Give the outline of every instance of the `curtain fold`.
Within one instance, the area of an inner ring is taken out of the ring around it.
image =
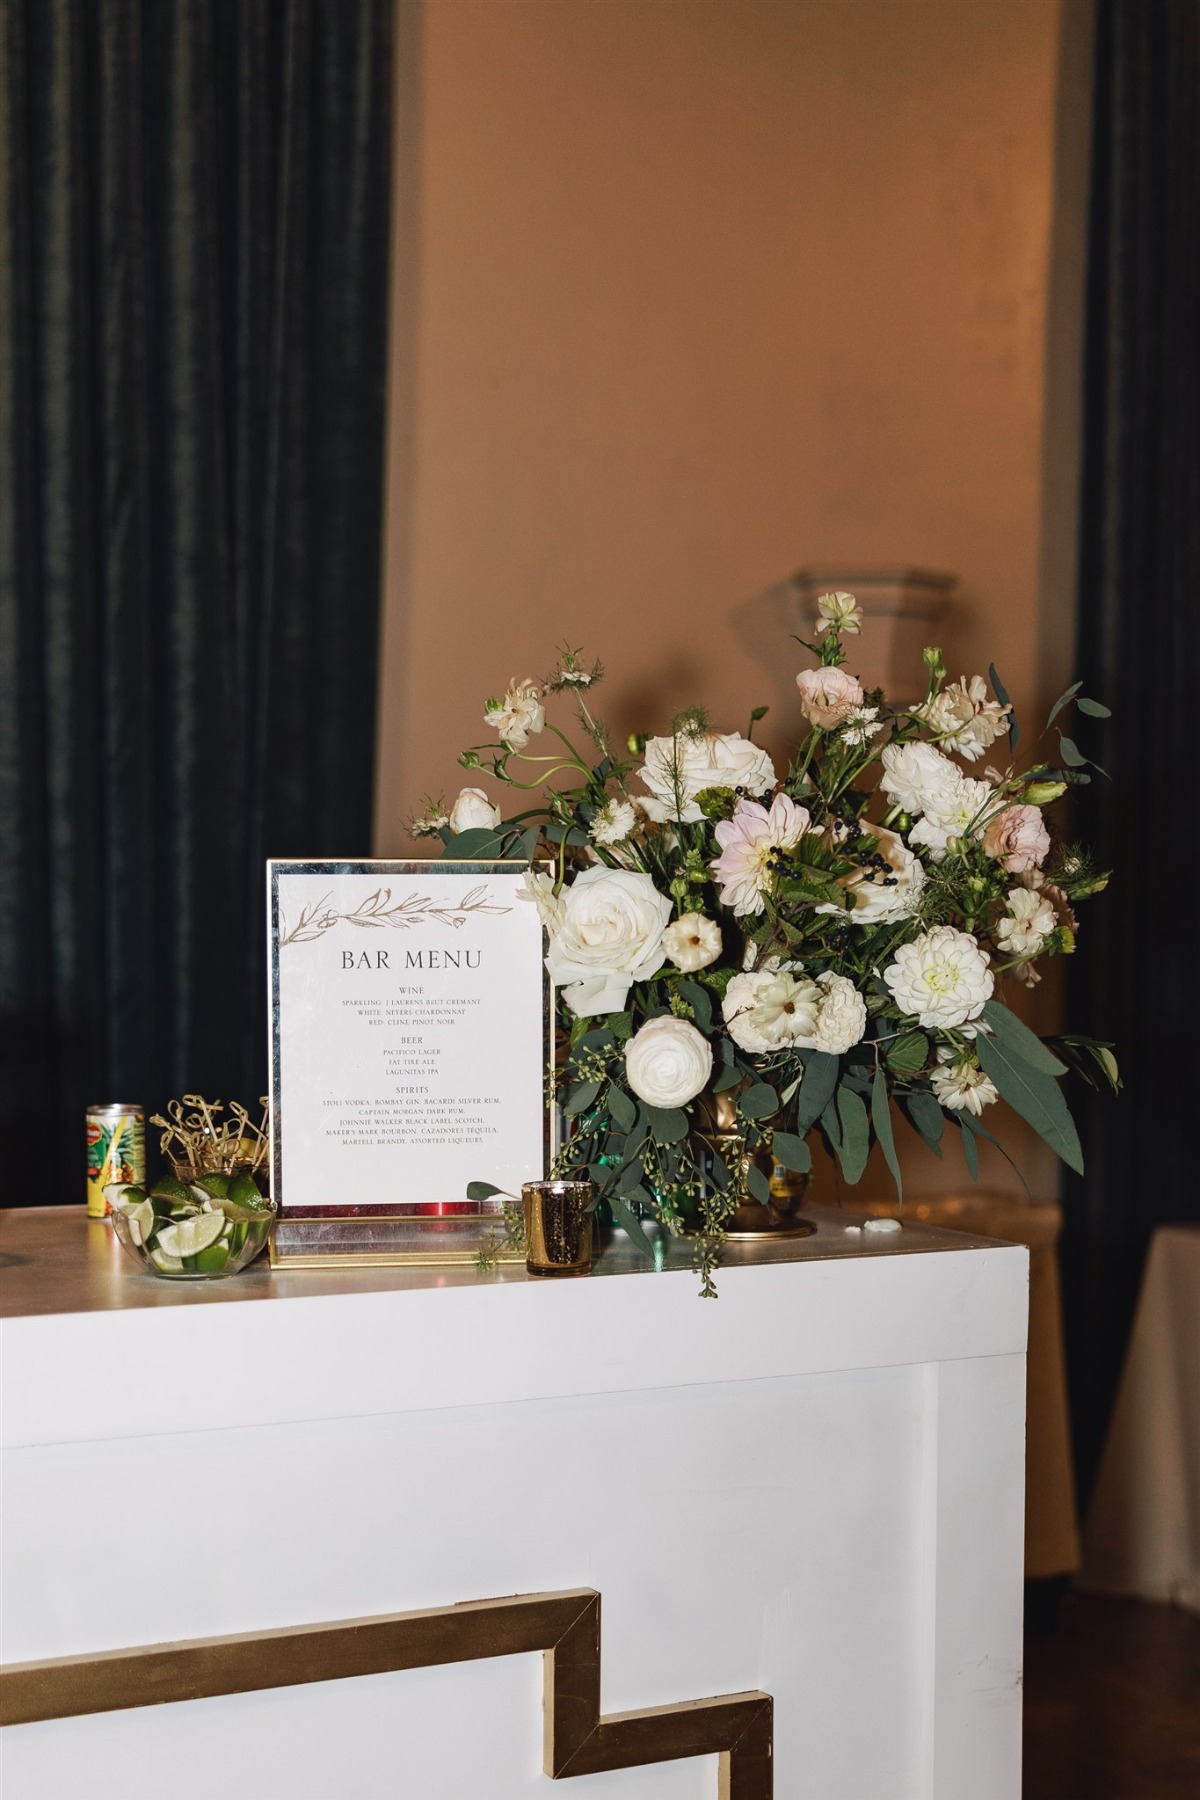
[[[185,1088],[252,1101],[266,1084],[263,862],[268,854],[363,854],[369,851],[379,599],[390,184],[391,0],[2,0],[0,7],[0,631],[0,1140],[7,1204],[81,1198],[83,1105],[94,1099],[143,1100],[151,1109]]]
[[[1117,1377],[1148,1239],[1160,1222],[1200,1218],[1193,1126],[1192,1057],[1198,983],[1192,922],[1200,865],[1193,821],[1200,644],[1200,10],[1193,0],[1097,0],[1077,674],[1115,713],[1091,733],[1094,757],[1113,777],[1096,777],[1081,799],[1080,831],[1114,872],[1109,890],[1090,912],[1071,971],[1070,1017],[1077,1028],[1114,1041],[1126,1083],[1120,1100],[1095,1098],[1081,1109],[1087,1175],[1067,1180],[1064,1278],[1080,1473],[1085,1487],[1094,1468]]]

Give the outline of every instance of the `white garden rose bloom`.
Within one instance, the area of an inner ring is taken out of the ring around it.
[[[697,736],[656,737],[647,741],[641,777],[650,794],[642,803],[649,817],[658,822],[670,821],[695,822],[704,817],[694,797],[706,788],[740,789],[748,798],[755,798],[775,788],[776,772],[768,754],[738,733],[705,733]]]
[[[961,1055],[951,1048],[944,1047],[938,1050],[939,1066],[932,1071],[930,1081],[935,1096],[943,1107],[956,1111],[966,1110],[978,1117],[986,1106],[999,1101],[998,1090],[971,1054]]]
[[[958,776],[955,784],[942,795],[928,803],[923,815],[909,832],[909,843],[926,846],[930,851],[934,861],[942,861],[952,838],[978,837],[986,824],[994,792],[990,784],[984,781]]]
[[[817,977],[819,987],[823,990],[811,1039],[804,1041],[801,1047],[813,1048],[833,1055],[842,1055],[860,1041],[866,1029],[867,1015],[865,1000],[849,978],[827,971]]]
[[[962,778],[961,773],[951,760],[931,745],[922,741],[903,745],[888,744],[881,752],[883,770],[880,786],[889,799],[910,814],[917,815],[940,803]]]
[[[815,982],[805,975],[769,965],[761,969],[735,975],[729,983],[722,1004],[723,1016],[734,1041],[748,1053],[763,1053],[811,1040],[823,991]]]
[[[520,750],[527,744],[529,736],[542,730],[545,723],[542,686],[530,678],[511,682],[501,701],[489,698],[486,705],[485,722],[496,729],[502,742],[511,750]]]
[[[625,1049],[626,1075],[631,1090],[647,1104],[662,1108],[677,1108],[687,1105],[704,1088],[712,1072],[713,1052],[708,1039],[689,1022],[667,1014],[647,1021],[627,1043]]]
[[[863,621],[863,614],[854,595],[844,591],[837,591],[820,595],[817,601],[818,628],[832,627],[845,634],[856,635],[860,632]]]
[[[969,761],[973,761],[1007,730],[1011,705],[990,701],[986,682],[978,675],[968,681],[965,677],[946,686],[919,710],[941,742]]]
[[[997,942],[1003,951],[1015,956],[1032,956],[1040,952],[1047,937],[1056,929],[1057,917],[1051,899],[1039,892],[1021,887],[1011,890],[1007,898],[1008,915],[999,919],[996,929]]]
[[[876,852],[884,866],[870,865],[842,878],[840,883],[854,902],[853,911],[844,915],[857,926],[891,922],[917,915],[925,882],[925,871],[917,856],[910,851],[898,834],[883,826],[866,826],[876,839]],[[825,903],[814,909],[820,913],[832,914],[845,911],[832,903]]]
[[[923,1028],[948,1030],[979,1018],[995,984],[988,957],[972,935],[944,925],[932,928],[898,950],[893,961],[883,970],[883,979],[901,1013],[915,1017]]]
[[[720,928],[715,922],[702,915],[692,912],[673,922],[663,934],[663,948],[676,967],[687,974],[708,967],[721,956],[722,938]]]
[[[457,834],[473,829],[494,829],[501,824],[501,812],[489,799],[485,791],[476,787],[464,787],[460,792],[451,809],[448,822],[451,830]]]
[[[589,828],[589,834],[597,845],[610,846],[624,842],[636,828],[638,820],[637,812],[631,802],[613,798],[598,810]]]
[[[586,1017],[624,1009],[632,983],[652,977],[666,960],[661,938],[673,911],[669,899],[658,892],[649,874],[600,867],[584,871],[563,894],[562,914],[552,933],[546,965],[554,985],[562,990],[567,1004],[577,1016]]]

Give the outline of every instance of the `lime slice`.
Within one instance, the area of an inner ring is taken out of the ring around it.
[[[214,1275],[221,1273],[229,1262],[230,1250],[226,1243],[218,1242],[199,1252],[189,1259],[189,1264],[199,1273]]]
[[[199,1189],[206,1196],[210,1198],[222,1198],[228,1193],[230,1185],[230,1178],[223,1174],[215,1172],[200,1176],[192,1185],[193,1194]]]
[[[136,1185],[120,1183],[107,1185],[103,1190],[105,1197],[113,1208],[127,1214],[139,1206],[146,1200],[145,1189]]]
[[[193,1256],[215,1244],[226,1229],[226,1220],[222,1211],[200,1213],[162,1228],[158,1237],[158,1248],[172,1258]]]
[[[131,1238],[135,1245],[140,1245],[146,1241],[155,1229],[156,1217],[152,1202],[145,1198],[140,1205],[122,1208],[122,1212],[128,1223]]]
[[[179,1257],[165,1253],[162,1249],[156,1246],[150,1250],[150,1257],[155,1266],[165,1274],[179,1274],[183,1272],[184,1265]]]
[[[162,1177],[155,1182],[150,1191],[150,1198],[177,1203],[191,1201],[191,1192],[187,1185],[172,1175]]]

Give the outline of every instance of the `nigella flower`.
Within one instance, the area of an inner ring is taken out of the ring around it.
[[[769,811],[758,802],[741,800],[731,819],[719,821],[713,830],[722,854],[709,865],[721,889],[720,900],[739,917],[763,911],[764,893],[772,883],[772,851],[793,848],[812,825],[808,811],[781,792],[774,797]]]

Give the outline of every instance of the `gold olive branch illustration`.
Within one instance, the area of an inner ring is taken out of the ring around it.
[[[393,902],[391,888],[379,887],[351,910],[340,912],[329,907],[329,895],[303,909],[295,926],[288,931],[284,920],[279,942],[281,948],[291,943],[317,939],[338,922],[343,922],[362,929],[408,929],[430,921],[446,924],[458,929],[471,917],[481,915],[504,915],[512,908],[488,902],[486,883],[467,891],[457,903],[438,903],[433,896],[415,893]]]

